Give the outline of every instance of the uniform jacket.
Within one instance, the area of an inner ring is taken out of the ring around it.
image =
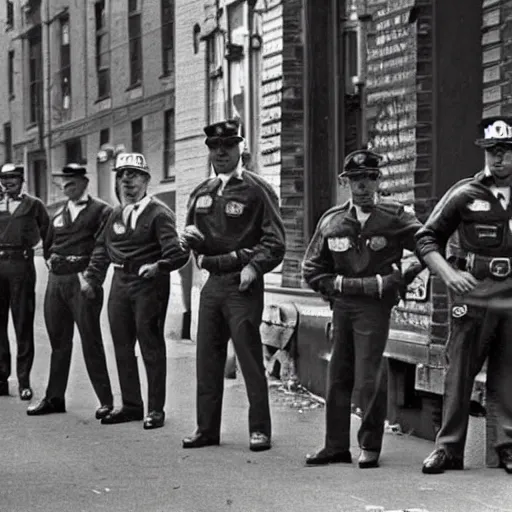
[[[8,212],[0,212],[0,246],[11,246],[24,249],[30,249],[34,247],[40,239],[45,240],[49,225],[49,216],[45,206],[39,198],[24,194],[20,204],[12,214]]]
[[[217,195],[217,188],[221,181],[216,177],[207,179],[192,192],[188,206],[187,225],[195,225],[206,237],[200,252],[206,256],[216,256],[236,251],[241,265],[251,264],[260,275],[269,272],[282,262],[285,252],[285,232],[279,209],[278,198],[269,184],[259,176],[247,170],[243,170],[240,177],[232,177],[227,183],[221,196]]]
[[[407,212],[401,204],[392,202],[384,202],[378,203],[364,225],[358,221],[349,201],[343,205],[334,207],[326,212],[319,221],[311,241],[306,251],[303,263],[303,275],[306,282],[317,292],[332,288],[332,284],[337,274],[346,277],[369,277],[377,274],[384,275],[391,274],[393,263],[399,267],[404,248],[413,251],[415,247],[414,235],[422,225],[412,213]]]
[[[486,173],[482,171],[473,177],[459,181],[446,193],[436,206],[423,228],[419,230],[416,236],[417,244],[417,252],[420,258],[431,252],[436,251],[444,255],[449,237],[458,229],[458,242],[463,253],[470,252],[484,256],[495,257],[512,257],[512,200],[506,211],[486,184]]]
[[[112,207],[105,202],[95,198],[89,197],[86,207],[79,213],[74,222],[72,222],[67,206],[67,201],[58,207],[52,218],[46,239],[44,245],[44,254],[46,260],[53,253],[64,256],[90,256],[94,248],[96,240],[99,235],[104,224],[112,211]]]
[[[117,206],[110,214],[98,238],[88,267],[84,273],[85,279],[94,284],[101,285],[104,281],[107,269],[110,263],[123,264],[127,263],[140,265],[158,262],[159,270],[167,273],[177,269],[186,264],[189,258],[189,253],[181,249],[175,227],[175,216],[171,209],[156,198],[152,197],[150,203],[139,215],[135,230],[123,223],[121,206]]]

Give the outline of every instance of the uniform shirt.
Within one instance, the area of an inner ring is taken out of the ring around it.
[[[136,203],[130,204],[124,207],[122,216],[124,224],[127,225],[129,218],[130,220],[130,225],[131,229],[135,229],[137,222],[137,220],[141,214],[150,202],[151,197],[147,195],[145,197]]]
[[[227,184],[230,180],[232,178],[236,179],[240,181],[243,180],[242,175],[242,168],[239,162],[236,169],[230,173],[219,173],[217,176],[220,180],[222,184],[217,191],[217,195],[222,195],[223,191]]]
[[[305,281],[316,291],[329,288],[338,274],[344,277],[365,277],[391,274],[395,263],[399,268],[404,249],[412,251],[416,248],[414,235],[422,225],[411,212],[406,211],[401,203],[387,202],[377,203],[364,225],[357,220],[355,210],[349,202],[328,210],[319,221],[314,234],[306,251],[302,268]]]
[[[70,217],[72,222],[74,222],[78,216],[80,212],[86,208],[88,200],[88,194],[84,193],[79,199],[75,201],[69,200],[67,203],[67,207],[69,211]]]
[[[147,204],[139,214],[135,228],[128,226],[123,222],[123,208],[119,206],[115,208],[109,216],[95,246],[89,265],[83,274],[86,280],[97,285],[101,285],[105,278],[106,272],[110,263],[122,264],[129,263],[139,265],[157,263],[161,272],[170,272],[177,269],[186,264],[189,258],[189,253],[181,249],[175,227],[175,216],[171,209],[154,197],[148,196]]]
[[[510,201],[510,187],[499,187],[492,183],[489,188],[493,194],[500,202],[504,209],[507,209],[508,205]],[[489,178],[492,176],[490,170],[486,167],[484,171],[484,175]]]
[[[49,225],[49,216],[45,206],[39,198],[24,194],[19,204],[13,212],[2,210],[0,208],[0,246],[9,246],[19,248],[28,249],[32,248],[38,243],[40,239],[45,240]]]
[[[20,194],[16,199],[9,197],[9,195],[5,193],[3,198],[0,201],[0,211],[4,212],[8,212],[13,214],[21,203],[24,196],[24,194]]]
[[[462,253],[470,252],[484,256],[493,257],[512,257],[512,205],[509,200],[506,209],[488,184],[488,175],[484,170],[473,177],[462,180],[455,184],[443,197],[437,204],[424,226],[417,234],[417,251],[420,258],[433,251],[444,254],[449,238],[458,230],[458,241]]]
[[[285,250],[285,232],[279,209],[278,198],[269,184],[257,175],[244,169],[229,178],[220,197],[217,192],[223,182],[217,178],[207,179],[194,190],[190,197],[186,224],[196,226],[206,238],[200,252],[206,256],[216,256],[236,252],[243,267],[250,263],[260,275],[269,272],[283,261]]]
[[[96,240],[112,210],[111,206],[99,199],[88,197],[86,205],[79,205],[79,210],[73,210],[76,215],[73,222],[72,217],[72,207],[70,208],[69,202],[57,208],[52,218],[43,247],[46,260],[53,254],[64,256],[90,256],[94,248]]]

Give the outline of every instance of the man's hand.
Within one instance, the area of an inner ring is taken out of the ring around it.
[[[204,235],[193,225],[187,225],[184,230],[179,236],[180,245],[186,250],[191,249],[197,251],[201,246],[204,241]]]
[[[473,275],[468,272],[456,269],[451,268],[445,271],[441,276],[442,280],[450,290],[459,295],[463,295],[470,292],[477,286],[478,282]]]
[[[145,264],[140,267],[138,274],[141,277],[148,279],[154,278],[158,273],[159,271],[158,263],[154,262],[156,263],[149,264]]]
[[[94,299],[96,295],[94,288],[88,281],[84,278],[82,273],[79,273],[78,276],[80,284],[81,292],[86,298],[90,299]]]
[[[247,265],[241,270],[239,291],[243,292],[247,290],[254,281],[258,278],[258,274],[252,265]]]

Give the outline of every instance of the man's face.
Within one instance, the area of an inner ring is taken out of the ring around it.
[[[116,182],[119,184],[121,200],[122,204],[135,203],[142,199],[146,193],[149,181],[149,175],[136,169],[127,168],[121,170],[116,173]]]
[[[493,176],[497,185],[507,186],[512,184],[512,146],[508,145],[497,145],[490,148],[486,148],[485,153],[485,159],[486,165]]]
[[[23,182],[23,178],[16,176],[9,176],[7,177],[3,177],[0,179],[2,187],[8,195],[19,195],[22,187]]]
[[[61,187],[66,197],[72,201],[76,201],[82,197],[87,187],[88,179],[84,177],[78,176],[73,177],[63,177],[61,183]]]
[[[371,209],[374,205],[379,183],[379,172],[374,172],[372,173],[365,173],[357,174],[348,178],[349,187],[351,191],[352,201],[355,205],[365,208]]]
[[[219,138],[211,138],[206,143],[209,149],[210,160],[214,168],[217,173],[223,173],[227,174],[236,169],[241,156],[240,144],[235,138],[234,140],[230,139],[223,140]]]

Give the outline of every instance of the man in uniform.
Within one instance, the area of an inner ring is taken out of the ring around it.
[[[493,117],[484,119],[480,125],[481,136],[475,143],[485,150],[485,169],[474,176],[460,181],[449,190],[437,205],[423,228],[417,233],[417,252],[433,272],[443,280],[452,296],[450,336],[446,347],[446,368],[442,424],[436,439],[436,448],[423,463],[422,473],[441,473],[445,470],[463,470],[463,459],[473,381],[488,355],[487,388],[496,394],[498,405],[498,431],[496,447],[502,468],[512,474],[512,346],[510,335],[512,331],[512,205],[510,199],[512,180],[512,118]],[[460,248],[465,257],[452,257],[447,261],[444,256],[448,239],[458,230]]]
[[[205,127],[206,143],[216,176],[205,180],[191,193],[187,222],[183,243],[196,252],[198,265],[211,273],[201,292],[197,338],[197,429],[193,435],[183,440],[183,448],[196,448],[220,443],[220,435],[224,369],[228,341],[231,337],[246,385],[249,401],[249,419],[250,449],[254,451],[268,450],[271,446],[271,422],[261,340],[259,329],[263,312],[264,274],[272,270],[283,260],[285,249],[285,235],[277,198],[270,185],[257,175],[242,168],[240,143],[244,140],[238,134],[238,121],[225,121]],[[199,236],[194,235],[190,226],[196,227]]]
[[[11,310],[17,341],[17,373],[20,398],[24,400],[30,400],[33,394],[30,384],[30,374],[34,357],[34,335],[35,289],[36,274],[33,257],[34,253],[33,248],[40,239],[45,240],[49,224],[49,216],[42,200],[21,192],[24,181],[24,167],[8,163],[0,169],[0,181],[3,192],[0,202],[0,396],[9,394],[8,381],[11,371],[11,358],[8,335],[8,323],[9,309]]]
[[[357,369],[362,374],[357,376],[360,383],[359,402],[363,415],[358,440],[361,451],[358,464],[362,468],[377,467],[381,451],[387,402],[387,389],[386,368],[383,354],[388,336],[391,309],[398,301],[400,292],[420,270],[419,264],[409,269],[402,275],[399,269],[404,249],[415,250],[414,235],[422,224],[399,203],[377,201],[381,156],[366,150],[359,150],[347,155],[340,178],[348,180],[352,197],[348,202],[327,211],[320,220],[305,255],[303,263],[303,277],[311,288],[330,300],[333,310],[333,347],[328,373],[326,405],[326,431],[324,448],[306,458],[306,465],[319,465],[333,463],[351,463],[350,442],[351,401]]]
[[[170,290],[170,272],[181,268],[189,260],[189,252],[182,250],[175,227],[175,215],[165,204],[147,193],[150,177],[150,171],[144,156],[138,153],[120,153],[116,158],[114,169],[122,205],[117,206],[109,217],[98,240],[89,265],[85,271],[82,291],[87,294],[102,285],[108,265],[112,262],[114,273],[108,303],[108,315],[115,352],[122,396],[122,407],[108,414],[101,420],[101,424],[115,424],[143,420],[143,405],[134,343],[138,340],[148,379],[148,412],[143,425],[146,430],[162,427],[166,418],[164,412],[166,385],[166,348],[164,336],[164,326]]]
[[[82,272],[86,269],[98,235],[112,209],[109,205],[102,201],[91,197],[87,194],[88,178],[86,174],[86,168],[78,164],[71,163],[64,167],[61,174],[54,174],[56,178],[61,178],[63,191],[68,199],[54,214],[44,245],[49,274],[44,303],[44,317],[52,349],[49,380],[45,397],[38,404],[28,408],[27,414],[31,416],[65,412],[65,396],[71,361],[74,324],[76,323],[81,336],[85,363],[92,384],[100,403],[96,413],[97,420],[105,417],[113,408],[113,399],[100,326],[100,315],[103,303],[103,288],[97,287],[89,298],[81,293],[80,279],[83,279]]]

